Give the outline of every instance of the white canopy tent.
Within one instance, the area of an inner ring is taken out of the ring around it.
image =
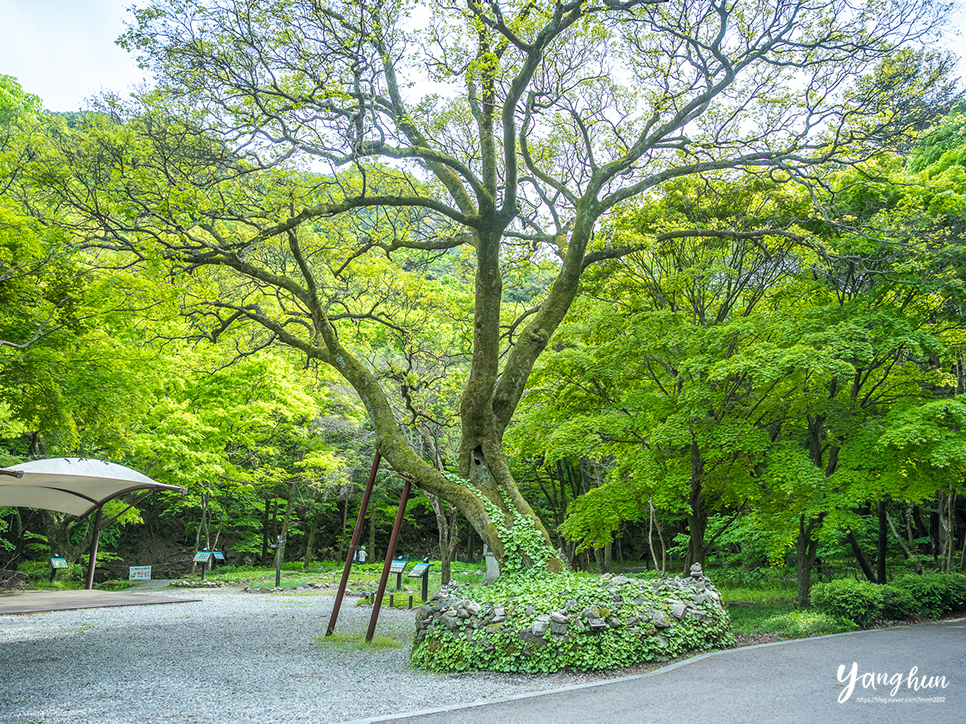
[[[135,504],[145,496],[156,490],[170,490],[184,493],[187,489],[160,483],[134,470],[118,464],[104,461],[79,458],[54,458],[27,462],[0,470],[0,506],[38,508],[58,511],[82,517],[96,511],[87,583],[87,589],[92,588],[99,533],[119,516],[102,523],[103,505],[129,492],[143,491],[131,505]]]

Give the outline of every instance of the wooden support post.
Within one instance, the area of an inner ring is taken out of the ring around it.
[[[345,565],[336,598],[325,635],[330,637],[333,633],[346,588],[355,552],[363,526],[366,512],[381,458],[381,454],[377,451],[375,455],[354,530],[351,540]]]
[[[381,576],[377,595],[374,604],[365,641],[370,643],[373,637],[381,605],[382,598],[385,592],[391,565],[410,491],[410,482],[407,478],[405,482],[391,536]]]

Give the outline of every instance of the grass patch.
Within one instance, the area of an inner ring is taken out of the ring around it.
[[[760,604],[794,604],[797,598],[797,590],[778,586],[730,585],[716,585],[726,602],[739,601]]]
[[[753,636],[773,633],[765,622],[773,618],[788,614],[793,611],[797,610],[793,603],[762,603],[748,606],[726,606],[736,635]]]
[[[762,622],[762,627],[774,634],[786,638],[802,638],[848,632],[859,628],[851,621],[812,610],[796,610],[770,617]]]
[[[420,592],[412,592],[400,591],[398,592],[393,592],[393,599],[390,606],[390,597],[388,593],[384,596],[381,604],[383,608],[406,609],[410,608],[409,601],[410,594],[412,597],[412,608],[417,608],[424,604]]]
[[[332,589],[337,588],[341,579],[344,563],[328,561],[320,563],[313,563],[308,570],[290,567],[294,564],[286,564],[281,573],[281,588],[288,589],[304,586],[310,582]],[[242,586],[249,586],[257,589],[274,588],[275,568],[260,566],[240,566],[226,565],[207,573],[207,579]],[[355,565],[351,569],[348,585],[349,595],[364,595],[377,589],[383,566],[383,561]],[[454,562],[451,566],[452,581],[461,584],[481,584],[483,577],[483,564]],[[442,585],[439,561],[434,561],[430,570],[429,591],[435,591]],[[404,588],[420,589],[421,583],[416,579],[407,578],[403,575]],[[395,588],[396,574],[389,574],[389,588]],[[200,579],[200,573],[187,578],[187,580]]]
[[[792,602],[783,603],[762,603],[749,606],[733,606],[728,609],[736,636],[746,640],[761,638],[793,639],[832,634],[856,630],[857,626],[849,621],[812,610],[798,610]]]
[[[402,648],[405,644],[400,640],[387,636],[375,635],[371,642],[366,643],[364,634],[346,634],[334,633],[330,636],[323,636],[315,639],[316,647],[333,646],[344,649],[367,650],[393,649]]]
[[[797,606],[797,589],[773,581],[768,585],[741,584],[720,586],[736,636],[741,641],[750,643],[760,640],[780,640],[802,638],[846,632],[857,628],[852,622],[812,610],[799,610]]]

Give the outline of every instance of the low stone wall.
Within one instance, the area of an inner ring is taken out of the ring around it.
[[[456,586],[440,589],[417,613],[412,660],[416,665],[436,671],[477,670],[547,672],[563,669],[602,670],[667,659],[692,652],[728,647],[734,644],[730,620],[713,585],[696,564],[687,578],[671,577],[656,579],[604,575],[599,578],[566,574],[503,584],[510,596],[497,602],[502,578],[489,588]]]

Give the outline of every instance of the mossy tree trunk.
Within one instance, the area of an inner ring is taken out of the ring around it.
[[[43,530],[48,542],[51,556],[62,556],[71,564],[77,563],[90,547],[91,537],[89,532],[80,537],[80,541],[74,542],[79,538],[75,534],[78,523],[84,524],[74,516],[68,514],[50,510],[42,510]],[[88,519],[93,523],[93,514]]]

